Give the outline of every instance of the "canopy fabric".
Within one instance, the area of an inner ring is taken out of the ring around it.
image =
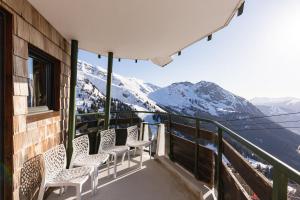
[[[158,57],[151,59],[152,62],[157,65],[163,67],[172,62],[173,61],[172,57],[168,56],[164,57]]]
[[[79,43],[79,48],[106,56],[108,52],[113,52],[116,58],[138,59],[151,60],[155,63],[162,66],[171,61],[171,56],[177,52],[199,40],[213,33],[227,25],[235,14],[244,0],[28,0],[67,40],[76,39]]]

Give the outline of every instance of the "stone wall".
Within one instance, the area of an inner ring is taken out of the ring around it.
[[[12,135],[13,139],[12,154],[12,195],[13,199],[19,199],[20,171],[24,162],[30,158],[42,153],[53,146],[62,143],[67,131],[68,117],[69,88],[70,80],[70,45],[50,24],[46,19],[42,16],[25,0],[0,0],[0,6],[9,12],[13,15],[13,111],[13,131]],[[28,44],[32,44],[60,61],[60,110],[52,113],[48,115],[29,117],[27,105],[28,88],[27,81],[28,73],[27,69],[28,49]]]

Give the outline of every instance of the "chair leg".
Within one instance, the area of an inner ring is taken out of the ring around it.
[[[76,192],[77,200],[81,200],[81,198],[82,186],[80,185],[81,186],[76,186]]]
[[[123,153],[122,158],[122,163],[121,161],[122,165],[123,165],[126,153],[127,152]]]
[[[127,153],[128,155],[128,168],[130,168],[130,151],[129,149]]]
[[[59,192],[59,196],[62,196],[63,191],[63,187],[60,187]]]
[[[150,143],[149,148],[150,159],[151,161],[152,155],[152,145]]]
[[[110,174],[110,160],[108,158],[107,163],[107,170],[109,176]]]
[[[39,200],[43,200],[44,193],[45,191],[45,187],[43,186],[41,186],[39,190],[38,199]]]
[[[117,174],[117,155],[114,155],[114,178],[116,178]]]
[[[91,178],[92,190],[92,194],[95,194],[97,189],[98,181],[98,168],[96,165],[94,168],[93,176]]]
[[[143,156],[143,147],[141,147],[140,150],[140,168],[142,168]]]

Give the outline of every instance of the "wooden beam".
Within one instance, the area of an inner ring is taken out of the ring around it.
[[[2,189],[0,199],[13,199],[13,176],[12,178],[13,170],[13,112],[13,103],[12,105],[13,99],[13,65],[12,61],[13,49],[13,16],[8,12],[0,7],[0,11],[2,15],[2,19],[4,23],[1,28],[3,28],[4,36],[4,49],[3,53],[4,53],[2,60],[3,64],[3,77],[1,77],[3,85],[3,93],[4,91],[3,102],[4,105],[3,110],[3,131],[3,138],[4,145],[0,148],[2,148],[3,158],[4,165],[5,167],[1,173],[4,175],[2,184]]]
[[[272,186],[268,179],[266,178],[252,167],[233,147],[227,142],[223,140],[223,149],[225,157],[226,157],[234,168],[250,187],[260,199],[271,199],[272,197]]]
[[[199,179],[198,169],[198,165],[199,161],[198,163],[199,147],[198,141],[199,137],[199,129],[200,123],[199,119],[196,119],[195,122],[195,151],[194,166],[194,175],[196,179]]]
[[[72,142],[75,136],[75,123],[76,103],[75,105],[76,97],[76,90],[77,74],[77,70],[78,50],[78,41],[76,40],[72,40],[71,43],[71,71],[70,90],[70,95],[69,114],[69,121],[68,140],[67,150],[68,160],[68,167],[71,159],[73,148],[72,146]]]
[[[179,123],[172,122],[171,124],[173,129],[177,131],[181,132],[186,135],[193,137],[195,136],[195,131],[196,133],[195,127],[190,126],[181,124]],[[207,140],[213,143],[215,143],[217,140],[217,135],[215,133],[202,129],[198,128],[199,130],[198,129],[199,135],[197,136],[201,139]]]
[[[113,58],[113,52],[109,52],[108,54],[108,58],[107,75],[106,92],[105,112],[105,117],[104,128],[107,129],[109,128],[110,115],[111,99],[111,88],[112,76]]]
[[[251,200],[251,198],[244,189],[242,185],[239,183],[237,179],[234,175],[224,163],[222,163],[222,177],[221,177],[223,184],[223,188],[222,195],[224,200],[234,199],[243,200]],[[269,200],[271,199],[267,199],[265,200]]]
[[[223,198],[223,189],[222,172],[222,164],[223,146],[223,130],[220,128],[218,128],[218,146],[217,163],[217,185],[218,197],[217,195],[218,200],[222,200]]]

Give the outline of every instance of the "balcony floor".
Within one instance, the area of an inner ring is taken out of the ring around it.
[[[90,180],[84,185],[83,190],[82,199],[107,200],[149,200],[164,200],[168,199],[177,200],[196,200],[196,198],[186,187],[183,183],[159,162],[155,160],[149,160],[149,155],[144,152],[143,158],[144,160],[142,169],[138,169],[140,156],[137,156],[131,160],[131,168],[128,168],[128,163],[126,159],[123,164],[119,164],[117,178],[114,180],[112,176],[113,168],[112,164],[110,167],[110,177],[107,173],[107,168],[100,169],[99,182],[95,196],[91,194]],[[75,188],[70,187],[63,196],[59,196],[59,190],[56,190],[50,194],[47,200],[68,199],[75,199]]]

